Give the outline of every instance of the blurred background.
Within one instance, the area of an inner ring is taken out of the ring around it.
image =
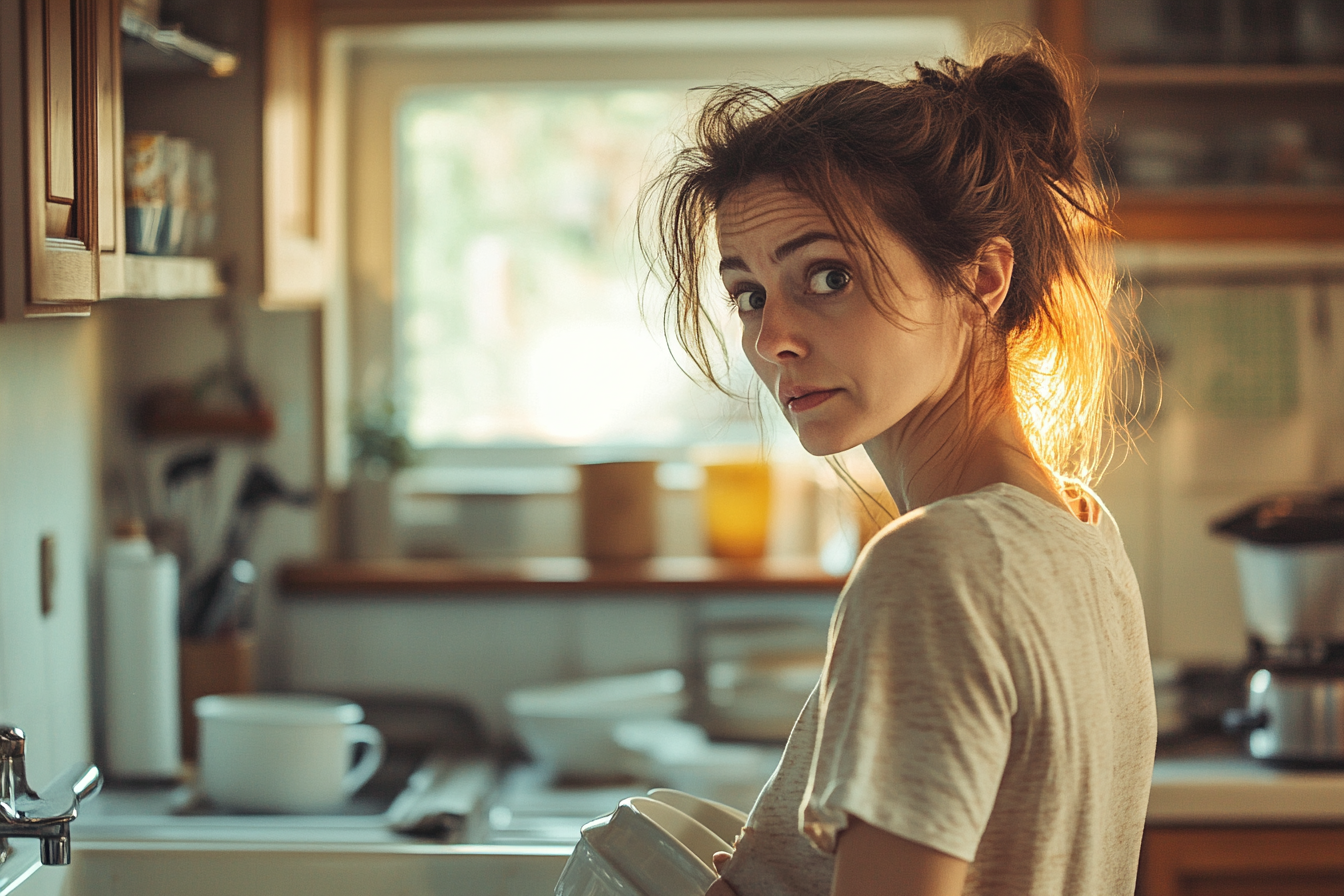
[[[1166,702],[1165,735],[1243,701],[1248,642],[1231,542],[1208,534],[1209,521],[1261,495],[1321,488],[1344,479],[1344,10],[1331,0],[954,0],[947,2],[588,4],[359,3],[351,0],[128,1],[105,16],[98,158],[73,164],[99,189],[98,230],[45,222],[47,241],[99,234],[89,253],[102,278],[59,296],[19,226],[6,231],[0,369],[0,712],[52,747],[30,761],[37,777],[107,747],[108,669],[116,660],[104,566],[113,542],[142,537],[176,562],[184,739],[191,754],[191,697],[219,690],[313,691],[355,697],[389,729],[470,717],[473,742],[539,754],[510,695],[559,682],[676,670],[675,715],[713,739],[765,750],[712,761],[749,769],[725,785],[739,804],[768,768],[820,669],[830,608],[859,547],[890,515],[863,456],[843,457],[844,474],[805,454],[751,383],[730,342],[722,372],[747,398],[731,400],[687,376],[688,360],[665,340],[659,292],[639,254],[635,200],[710,84],[742,82],[785,88],[844,71],[899,78],[912,61],[964,56],[981,30],[998,21],[1039,28],[1075,59],[1096,92],[1089,112],[1098,170],[1119,192],[1118,270],[1149,334],[1124,412],[1136,421],[1100,484],[1139,575],[1159,684],[1206,688]],[[3,187],[10,222],[26,188],[12,166]],[[20,122],[11,81],[4,123]]]

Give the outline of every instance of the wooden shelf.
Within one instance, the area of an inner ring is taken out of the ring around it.
[[[455,597],[506,594],[533,596],[559,595],[586,596],[602,593],[682,595],[737,593],[775,594],[805,592],[838,593],[845,580],[825,573],[812,559],[769,558],[761,561],[733,561],[702,557],[664,557],[645,561],[593,562],[574,557],[457,560],[315,561],[289,563],[280,572],[281,592],[290,599],[407,597]]]
[[[1220,112],[1231,122],[1253,115],[1263,119],[1305,117],[1312,120],[1333,120],[1337,96],[1344,87],[1344,64],[1095,64],[1089,38],[1089,5],[1083,0],[1035,0],[1037,22],[1048,39],[1094,74],[1098,85],[1096,106],[1123,113],[1123,118],[1103,125],[1110,129],[1144,121],[1146,111],[1156,125],[1180,128],[1189,116],[1191,128],[1205,126]],[[1126,240],[1150,242],[1344,242],[1344,190],[1337,187],[1321,188],[1267,186],[1259,187],[1194,187],[1167,191],[1121,187],[1116,210],[1119,231]]]
[[[1284,185],[1220,185],[1213,184],[1167,189],[1120,186],[1120,198],[1122,202],[1158,203],[1176,205],[1197,203],[1202,204],[1220,204],[1226,206],[1256,205],[1313,206],[1344,206],[1344,188],[1336,186],[1327,187]]]
[[[204,437],[251,440],[268,438],[275,433],[276,423],[274,414],[268,407],[249,411],[206,411],[147,413],[139,420],[139,433],[146,438],[181,438]]]
[[[1101,65],[1097,67],[1098,84],[1101,88],[1122,87],[1165,88],[1181,87],[1198,88],[1263,88],[1344,86],[1344,65],[1204,65],[1182,64],[1144,64],[1140,65]]]
[[[135,255],[136,254],[106,254],[102,257],[101,298],[139,298],[162,299],[209,298],[224,295],[225,289],[214,259],[195,257]]]
[[[1301,241],[1305,242],[1344,241],[1344,197],[1337,190],[1319,191],[1322,195],[1309,198],[1280,190],[1251,191],[1212,189],[1187,189],[1168,193],[1122,189],[1116,209],[1119,230],[1125,239],[1136,241]]]

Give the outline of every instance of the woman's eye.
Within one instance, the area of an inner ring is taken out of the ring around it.
[[[850,274],[844,269],[821,269],[812,275],[809,282],[809,288],[815,293],[830,293],[839,291],[851,282]]]
[[[764,289],[743,289],[735,294],[734,301],[739,312],[759,310],[764,307],[766,299]]]

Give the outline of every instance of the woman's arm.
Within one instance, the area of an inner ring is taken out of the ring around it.
[[[968,862],[877,828],[851,815],[848,826],[838,837],[832,896],[961,896],[968,869]]]
[[[968,862],[881,830],[850,814],[848,826],[838,838],[832,896],[961,896],[968,868]],[[710,887],[705,896],[736,896],[735,891],[721,878]],[[720,871],[733,854],[724,852],[714,854],[715,871]]]

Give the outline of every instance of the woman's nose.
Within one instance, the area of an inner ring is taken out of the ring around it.
[[[784,301],[776,299],[768,302],[762,310],[760,327],[755,342],[755,350],[762,359],[776,363],[790,359],[800,358],[806,354],[806,343],[797,317]]]

